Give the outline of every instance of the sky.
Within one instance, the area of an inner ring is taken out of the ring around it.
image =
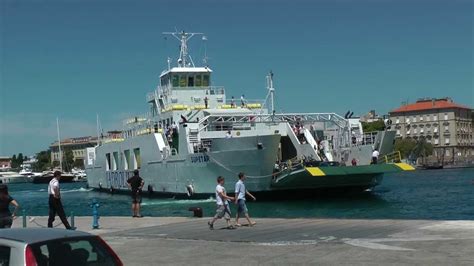
[[[149,111],[144,96],[156,88],[161,71],[167,67],[166,58],[177,59],[179,44],[170,38],[165,39],[161,32],[180,30],[205,33],[207,40],[205,45],[199,37],[190,41],[190,52],[197,64],[202,62],[206,46],[209,65],[213,70],[213,85],[225,87],[228,98],[245,94],[248,99],[264,99],[266,95],[265,77],[271,69],[274,74],[276,110],[280,112],[334,112],[343,114],[350,110],[361,116],[374,108],[378,114],[385,114],[405,101],[412,102],[421,97],[450,97],[459,104],[474,107],[473,60],[473,1],[469,0],[336,0],[292,1],[202,0],[197,1],[93,0],[0,0],[0,157],[20,153],[31,155],[45,149],[57,139],[56,121],[59,117],[61,138],[96,135],[96,115],[104,130],[121,129],[123,119]]]

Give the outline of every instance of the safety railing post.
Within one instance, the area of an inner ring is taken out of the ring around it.
[[[24,208],[22,211],[22,224],[23,228],[26,228],[27,227],[26,218],[26,211]]]

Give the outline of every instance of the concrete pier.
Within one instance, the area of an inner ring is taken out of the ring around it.
[[[92,217],[76,217],[75,223],[78,229],[100,235],[112,246],[126,265],[199,265],[203,264],[220,265],[387,265],[415,264],[420,265],[474,265],[474,221],[389,220],[331,219],[256,219],[257,225],[253,227],[243,226],[233,230],[225,229],[225,221],[216,221],[215,230],[210,231],[207,225],[208,218],[160,217],[133,218],[129,217],[100,217],[101,228],[96,230],[91,229]],[[28,227],[46,226],[47,217],[36,217],[33,221],[28,220]],[[14,227],[21,227],[21,217],[14,222]]]

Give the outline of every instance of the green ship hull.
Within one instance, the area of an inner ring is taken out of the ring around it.
[[[305,167],[300,169],[283,171],[278,175],[273,178],[271,188],[275,190],[308,189],[329,188],[347,187],[362,188],[371,188],[381,183],[384,173],[389,173],[414,170],[413,166],[403,163],[397,163],[395,164],[384,164],[357,166],[334,166],[312,167]]]

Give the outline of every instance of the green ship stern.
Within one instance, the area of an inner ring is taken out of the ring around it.
[[[298,169],[284,170],[273,177],[271,186],[272,190],[296,190],[321,189],[342,188],[347,187],[365,189],[371,188],[381,183],[384,174],[405,171],[411,171],[416,169],[405,163],[389,163],[383,164],[357,166],[332,166],[310,167],[303,167]]]

